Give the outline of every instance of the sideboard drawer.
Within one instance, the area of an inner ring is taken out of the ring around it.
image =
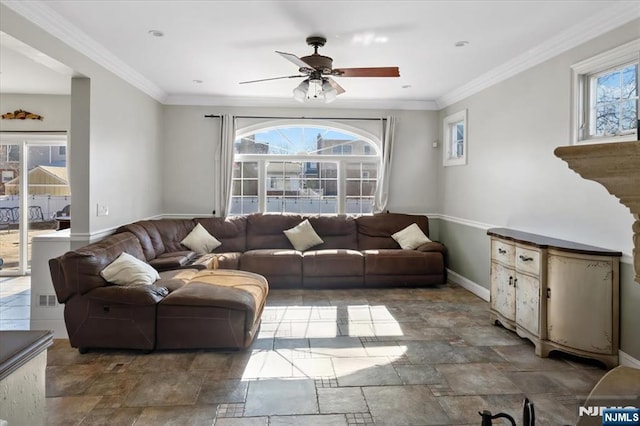
[[[529,273],[535,275],[540,275],[540,251],[517,246],[515,251],[516,257],[515,255],[516,269],[519,271]]]
[[[515,267],[515,245],[511,243],[506,242],[502,240],[492,239],[491,244],[491,258],[496,261],[508,266]]]

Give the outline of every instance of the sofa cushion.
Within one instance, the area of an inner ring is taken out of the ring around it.
[[[174,291],[183,286],[195,275],[200,271],[193,269],[177,269],[175,270],[170,270],[159,272],[160,278],[154,285],[163,287],[167,288],[170,292]]]
[[[139,239],[147,260],[151,260],[168,251],[179,251],[185,249],[180,245],[176,248],[175,244],[168,248],[165,246],[164,239],[165,236],[160,231],[164,232],[178,221],[176,220],[163,219],[161,220],[143,220],[122,226],[115,232],[131,232]],[[191,220],[186,221],[191,223]],[[183,237],[188,233],[188,230]],[[182,223],[184,220],[180,220]]]
[[[423,252],[411,250],[385,249],[380,249],[376,250],[367,250],[363,251],[364,259],[364,271],[365,275],[425,275],[433,273],[435,271],[440,272],[444,270],[443,255],[439,252]]]
[[[283,231],[286,236],[296,250],[303,251],[323,243],[323,241],[315,231],[307,219],[306,219],[294,227]]]
[[[263,275],[274,288],[283,287],[300,287],[302,280],[302,252],[289,249],[262,249],[258,250],[249,250],[241,255],[239,269]]]
[[[235,270],[240,269],[239,267],[240,259],[243,253],[237,252],[231,252],[227,253],[217,253],[216,255],[218,263],[218,269],[230,269]]]
[[[258,213],[247,216],[247,250],[276,249],[292,249],[293,247],[283,232],[297,225],[304,219],[299,215],[283,214],[262,214]]]
[[[246,225],[247,219],[243,216],[236,216],[224,218],[218,217],[198,218],[194,220],[200,224],[213,236],[221,242],[221,246],[217,247],[213,253],[244,252],[246,249]]]
[[[111,283],[124,286],[135,285],[150,285],[160,278],[158,272],[151,266],[145,262],[125,252],[123,252],[112,262],[100,271],[100,275],[106,280]]]
[[[358,231],[358,247],[360,250],[375,249],[399,249],[400,247],[396,241],[391,236],[395,233],[400,231],[415,222],[425,235],[429,237],[429,226],[427,216],[393,213],[382,213],[369,216],[361,216],[356,219]]]
[[[313,249],[317,250],[324,249],[349,249],[358,250],[357,233],[357,225],[354,217],[343,215],[337,215],[335,216],[310,216],[308,219],[313,228],[324,242]]]
[[[125,232],[131,232],[137,237],[140,243],[147,261],[154,259],[157,256],[156,251],[156,246],[158,246],[159,253],[164,253],[164,246],[157,232],[154,232],[156,241],[160,244],[155,243],[147,230],[142,224],[141,222],[136,222],[130,224],[124,225],[117,229],[116,233]]]
[[[214,237],[213,237],[199,222],[181,242],[181,244],[187,247],[199,255],[210,253],[216,248],[220,246],[221,242]]]
[[[392,238],[399,244],[402,249],[407,250],[413,250],[424,244],[431,242],[431,241],[421,230],[415,222],[407,227],[393,234],[392,233]]]
[[[192,230],[197,223],[191,219],[162,219],[147,221],[146,223],[154,227],[161,238],[164,246],[164,252],[173,252],[184,251],[185,249],[181,242]]]
[[[84,294],[93,289],[108,285],[106,280],[101,277],[100,272],[123,252],[128,253],[141,260],[145,258],[140,242],[134,234],[127,232],[124,232],[108,236],[100,241],[66,253],[59,259],[67,284],[67,290],[71,293]]]
[[[303,277],[302,282],[304,288],[360,288],[363,284],[364,262],[364,256],[360,251],[343,249],[327,249],[323,250],[312,250],[303,253]]]
[[[302,257],[304,277],[345,276],[362,276],[364,272],[364,257],[362,253],[356,250],[336,249],[328,250],[312,250],[303,253]]]

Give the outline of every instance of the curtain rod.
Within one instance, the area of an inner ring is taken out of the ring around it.
[[[347,117],[343,118],[337,117],[295,117],[273,116],[242,116],[238,115],[233,117],[238,118],[242,118],[265,119],[303,119],[326,120],[346,120],[369,121],[377,121],[381,120],[386,121],[386,118],[381,118],[363,117],[365,118]],[[223,116],[213,114],[204,115],[205,118],[220,118]]]

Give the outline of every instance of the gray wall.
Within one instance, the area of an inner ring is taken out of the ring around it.
[[[37,120],[0,120],[0,131],[68,131],[70,122],[70,98],[68,95],[6,94],[0,94],[0,111],[2,114],[20,109],[40,115],[44,117],[43,121]]]
[[[219,145],[220,133],[220,119],[204,118],[205,114],[231,114],[249,116],[302,117],[385,117],[389,115],[397,116],[399,120],[396,132],[389,204],[388,209],[392,211],[421,213],[437,211],[436,178],[440,152],[431,147],[438,130],[438,113],[434,111],[341,110],[322,109],[248,108],[205,107],[195,106],[164,106],[165,161],[164,166],[164,212],[168,214],[211,214],[213,203],[213,183],[217,177],[213,164],[215,152]]]
[[[565,163],[552,154],[557,146],[568,145],[570,140],[570,121],[571,65],[582,60],[640,37],[640,21],[636,20],[609,33],[597,38],[440,111],[440,123],[445,116],[468,108],[468,165],[456,167],[439,167],[439,205],[444,218],[439,225],[439,237],[451,250],[451,270],[484,287],[489,288],[489,243],[482,226],[470,226],[463,220],[517,229],[617,250],[630,255],[632,250],[632,214],[598,183],[585,180],[569,169]],[[621,350],[640,360],[640,285],[633,282],[632,268],[627,255],[621,269]]]
[[[161,128],[162,108],[159,103],[17,14],[0,3],[0,30],[24,42],[73,69],[78,81],[72,87],[70,111],[75,111],[74,117],[67,117],[60,122],[60,126],[71,121],[68,127],[52,130],[69,130],[70,168],[70,181],[73,198],[72,238],[78,245],[86,242],[103,231],[140,218],[162,214],[162,157]],[[108,206],[109,216],[96,217],[96,203]],[[39,108],[34,107],[32,112],[38,113]]]

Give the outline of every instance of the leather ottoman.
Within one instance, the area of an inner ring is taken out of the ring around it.
[[[226,348],[246,348],[253,342],[258,330],[269,287],[266,279],[258,274],[242,271],[219,269],[215,270],[202,270],[195,275],[182,287],[172,292],[159,303],[157,309],[157,326],[156,349]]]

